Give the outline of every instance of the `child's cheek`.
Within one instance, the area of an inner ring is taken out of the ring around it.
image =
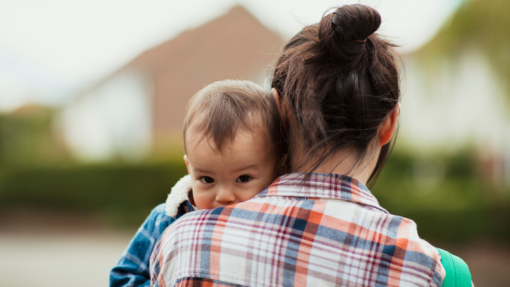
[[[201,188],[201,183],[196,180],[195,179],[192,183],[192,193],[194,204],[198,209],[205,209],[203,205],[203,192]]]
[[[211,209],[213,208],[212,203],[212,199],[205,193],[197,192],[195,193],[194,194],[194,200],[197,208],[201,210],[204,209]]]

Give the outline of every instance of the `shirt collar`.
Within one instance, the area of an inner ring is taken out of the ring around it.
[[[293,173],[283,175],[275,180],[271,185],[260,193],[255,197],[274,196],[307,197],[305,198],[337,199],[372,206],[385,212],[388,213],[385,209],[380,206],[377,200],[371,193],[367,187],[356,179],[345,175],[335,174],[311,173],[310,177],[304,181],[307,173]]]

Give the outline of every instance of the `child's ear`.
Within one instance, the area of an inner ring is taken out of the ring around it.
[[[190,174],[190,168],[189,163],[187,159],[187,157],[185,154],[184,157],[183,156],[186,165],[187,167],[188,174]]]

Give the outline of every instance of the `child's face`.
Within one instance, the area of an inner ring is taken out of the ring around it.
[[[225,206],[248,200],[266,188],[274,179],[275,163],[267,137],[262,131],[253,132],[241,130],[237,132],[233,142],[228,142],[222,149],[222,153],[213,148],[214,144],[201,136],[190,134],[187,141],[187,153],[185,161],[192,179],[193,197],[195,204],[199,209],[211,209]]]

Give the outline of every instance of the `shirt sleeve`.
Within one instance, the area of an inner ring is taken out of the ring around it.
[[[149,260],[155,244],[160,239],[163,232],[178,216],[174,217],[170,217],[165,214],[165,204],[160,204],[153,210],[134,236],[115,267],[110,271],[110,286],[114,287],[121,286],[125,287],[140,286],[150,286]]]

